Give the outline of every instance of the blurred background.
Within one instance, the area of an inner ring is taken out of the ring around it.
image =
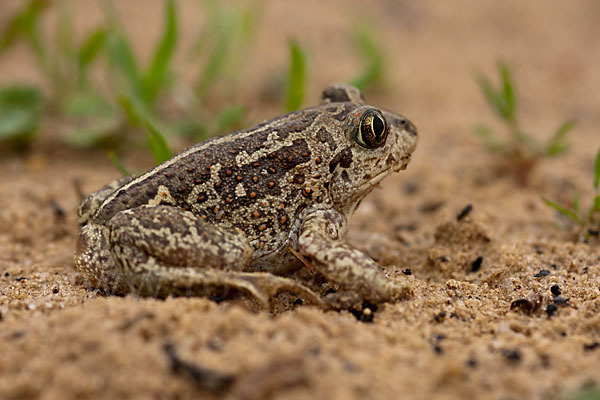
[[[503,62],[513,75],[520,122],[539,140],[544,140],[565,121],[577,120],[577,130],[569,134],[571,146],[584,148],[599,143],[597,136],[600,73],[598,44],[600,5],[594,1],[481,2],[461,0],[448,3],[433,1],[277,1],[143,0],[136,1],[82,0],[3,0],[0,6],[0,147],[10,151],[44,147],[45,143],[82,149],[103,149],[120,153],[125,149],[150,147],[157,161],[188,144],[250,125],[277,114],[317,103],[321,89],[333,81],[348,81],[360,87],[369,102],[402,112],[416,123],[422,134],[419,152],[457,135],[467,141],[478,140],[472,132],[479,123],[501,128],[477,83],[487,76],[495,85],[497,62]]]

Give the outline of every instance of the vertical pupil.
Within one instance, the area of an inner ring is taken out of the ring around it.
[[[373,130],[376,136],[381,136],[384,130],[384,128],[383,121],[377,116],[375,116],[372,121]]]

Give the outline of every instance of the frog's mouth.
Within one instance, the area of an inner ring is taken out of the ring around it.
[[[357,193],[356,200],[358,200],[363,197],[367,194],[373,189],[380,184],[383,179],[394,172],[398,172],[406,168],[410,160],[410,152],[406,156],[401,157],[399,161],[394,163],[390,166],[384,169],[367,181],[362,183],[354,188],[354,192]]]

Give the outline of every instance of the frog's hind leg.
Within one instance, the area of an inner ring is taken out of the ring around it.
[[[282,290],[289,290],[305,297],[309,301],[320,304],[320,298],[307,288],[290,279],[263,272],[243,272],[251,263],[253,251],[243,233],[220,228],[207,222],[191,213],[177,208],[166,206],[143,206],[135,209],[123,211],[115,215],[108,224],[110,246],[112,255],[130,284],[132,290],[141,295],[159,296],[176,295],[201,295],[214,293],[215,287],[240,289],[249,293],[267,307],[270,297]]]

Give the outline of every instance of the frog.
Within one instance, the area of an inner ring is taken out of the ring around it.
[[[360,89],[344,83],[334,83],[323,89],[320,104],[273,118],[250,128],[198,143],[139,176],[124,177],[108,184],[82,201],[78,210],[79,233],[75,253],[75,267],[91,286],[118,294],[161,297],[185,295],[211,296],[216,289],[241,291],[265,308],[279,292],[289,292],[307,301],[324,307],[365,303],[377,304],[407,297],[411,285],[395,281],[370,256],[345,242],[350,218],[363,199],[388,175],[406,169],[417,144],[418,134],[414,124],[402,115],[366,104]],[[312,285],[297,277],[297,270],[305,270],[328,284]]]

